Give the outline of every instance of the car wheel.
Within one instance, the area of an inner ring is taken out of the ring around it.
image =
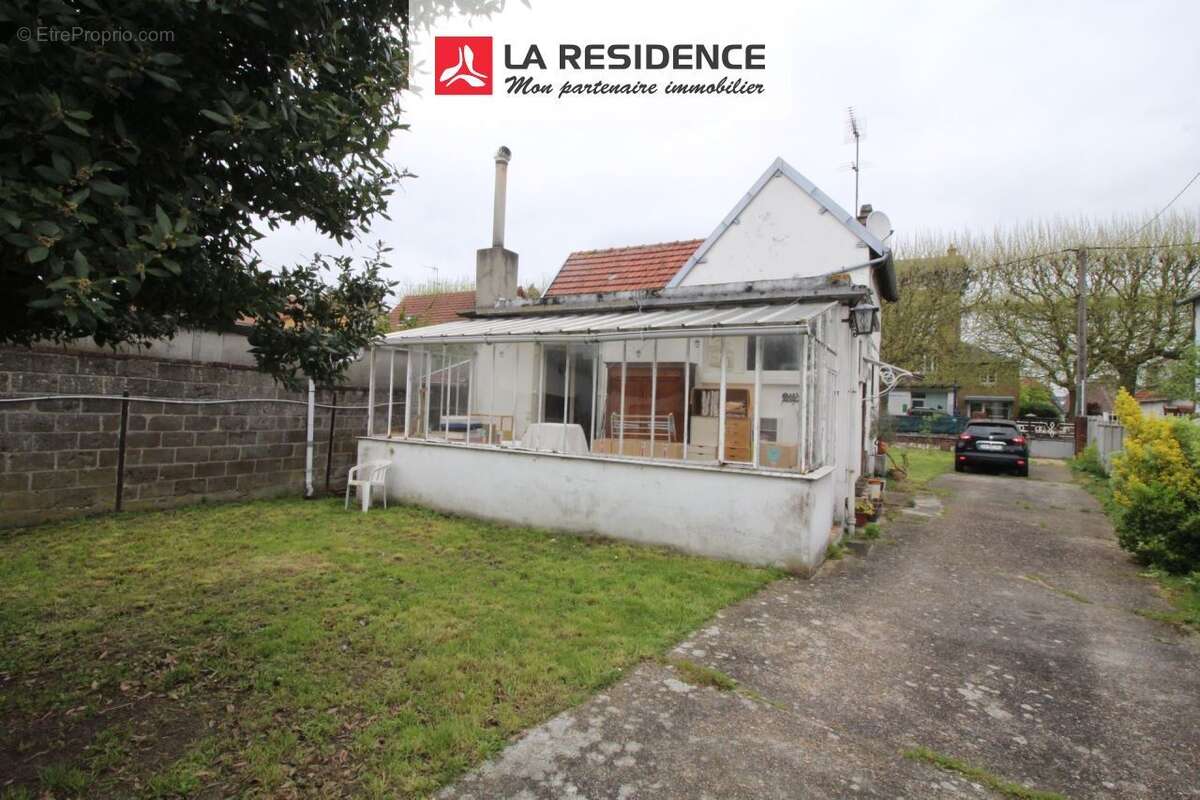
[[[965,465],[961,462],[956,461],[954,466],[955,472],[965,472]]]
[[[1022,477],[1028,477],[1029,471],[1028,466],[1018,468],[1017,473],[1016,471],[1017,476]]]

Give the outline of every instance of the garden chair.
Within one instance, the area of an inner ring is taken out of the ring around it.
[[[351,488],[356,487],[362,502],[362,510],[365,514],[371,505],[372,487],[379,487],[383,496],[383,507],[387,509],[387,499],[386,480],[388,471],[391,465],[390,461],[378,461],[356,465],[350,469],[348,474],[345,501],[345,508],[348,510]]]

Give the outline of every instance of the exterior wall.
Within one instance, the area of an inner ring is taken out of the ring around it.
[[[359,439],[359,462],[388,460],[393,464],[388,476],[388,498],[499,522],[612,537],[644,544],[668,546],[699,555],[781,567],[806,574],[820,564],[830,539],[835,501],[833,470],[822,470],[807,477],[755,474],[726,469],[613,460],[584,456],[566,456],[439,443]]]
[[[130,402],[123,501],[126,509],[162,508],[207,500],[237,499],[303,491],[304,485],[306,406],[276,403],[245,403],[202,406]],[[75,399],[0,404],[0,527],[113,510],[115,497],[121,401]],[[264,398],[306,400],[306,393],[290,393],[278,388],[270,377],[239,364],[187,361],[94,350],[0,348],[0,397],[66,394],[130,394],[176,399]],[[365,430],[365,410],[340,409],[337,415],[332,476],[341,486],[356,454],[355,438]],[[329,410],[319,409],[315,419],[314,483],[323,488],[330,416]],[[366,389],[355,387],[338,391],[338,405],[366,405]],[[329,403],[333,393],[321,390],[317,402]]]
[[[1139,401],[1140,410],[1144,416],[1159,417],[1164,416],[1165,412],[1166,400],[1148,400],[1146,401]]]
[[[798,186],[785,176],[776,174],[739,215],[736,223],[729,226],[682,282],[683,286],[811,276],[831,273],[869,260],[870,252],[856,237]],[[855,282],[868,285],[869,277],[855,277]]]

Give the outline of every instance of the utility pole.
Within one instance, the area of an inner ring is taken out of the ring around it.
[[[1088,294],[1087,273],[1087,249],[1081,246],[1076,251],[1077,261],[1077,332],[1076,393],[1075,413],[1077,417],[1086,416],[1086,382],[1088,358],[1087,347],[1087,298]]]

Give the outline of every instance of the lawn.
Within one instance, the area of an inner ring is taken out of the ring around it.
[[[892,446],[888,452],[896,463],[907,469],[908,475],[902,482],[904,491],[914,491],[925,488],[928,483],[940,475],[954,469],[953,453],[937,449]]]
[[[283,500],[111,516],[20,531],[0,537],[0,798],[94,796],[384,797],[425,795],[498,750],[516,733],[580,701],[640,661],[661,654],[725,605],[749,595],[777,573],[634,546],[477,522],[410,507],[344,513],[338,502]]]

